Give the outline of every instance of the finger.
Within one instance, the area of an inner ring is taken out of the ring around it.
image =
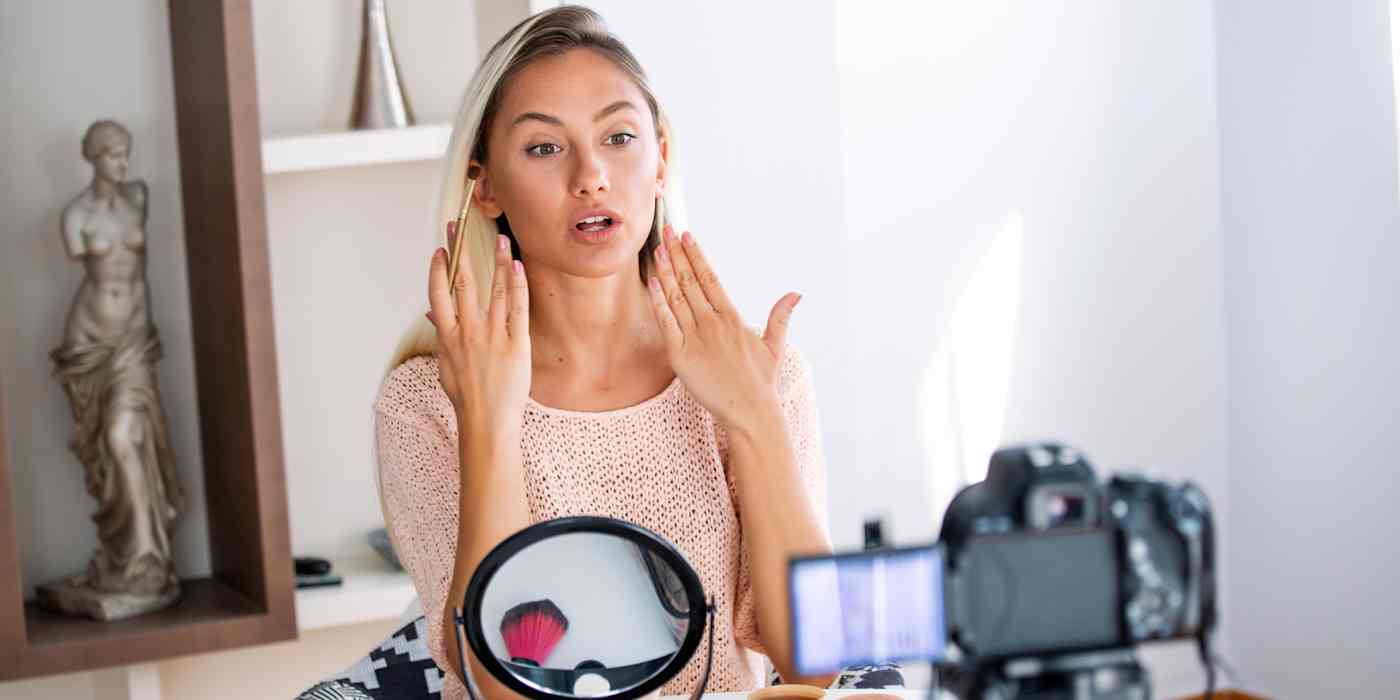
[[[663,237],[663,242],[657,246],[654,252],[656,263],[657,275],[669,308],[678,325],[683,333],[694,327],[695,320],[691,309],[678,285],[673,268],[673,260]]]
[[[672,312],[659,278],[654,276],[649,280],[648,287],[654,313],[669,351],[674,353],[680,351],[684,344],[684,334]]]
[[[458,324],[456,309],[452,297],[452,291],[447,280],[447,257],[444,250],[439,249],[434,252],[430,266],[428,292],[430,307],[428,318],[442,335],[453,332]]]
[[[700,287],[680,239],[668,225],[664,237],[677,285],[697,320],[714,312]]]
[[[777,357],[781,357],[784,349],[791,316],[794,309],[801,298],[801,294],[789,293],[779,300],[772,309],[763,337],[764,341]]]
[[[711,308],[719,315],[738,317],[737,310],[720,283],[716,273],[693,236],[689,231],[682,236],[683,248],[700,287]]]
[[[523,339],[528,338],[529,326],[529,309],[528,286],[522,263],[518,261],[512,261],[511,278],[509,287],[510,309],[507,321],[507,330],[512,339]]]
[[[451,285],[451,297],[454,303],[457,322],[468,331],[478,325],[482,316],[476,288],[477,284],[469,259],[459,259],[456,275]],[[443,265],[443,279],[447,278],[450,258],[448,251],[444,250],[442,255]],[[464,251],[461,256],[467,257]]]
[[[511,266],[511,256],[507,237],[498,233],[495,254],[495,266],[491,288],[488,312],[488,319],[489,327],[496,331],[506,331],[506,317],[508,313],[508,283]]]
[[[456,233],[456,221],[447,222],[447,233],[446,237],[447,243],[447,250],[452,250],[454,244]]]

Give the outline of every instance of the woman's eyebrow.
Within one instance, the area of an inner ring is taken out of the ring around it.
[[[526,121],[533,120],[556,126],[563,126],[563,122],[557,117],[537,112],[527,112],[519,115],[513,120],[511,126],[513,127]],[[636,106],[626,99],[616,101],[598,112],[592,119],[596,122],[620,110],[629,108],[638,111]]]

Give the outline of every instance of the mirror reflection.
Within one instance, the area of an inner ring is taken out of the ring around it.
[[[490,649],[506,670],[526,683],[557,693],[585,696],[618,691],[638,685],[662,670],[679,650],[688,630],[689,605],[681,578],[650,546],[607,533],[571,532],[537,541],[513,555],[492,577],[483,592],[479,624]]]

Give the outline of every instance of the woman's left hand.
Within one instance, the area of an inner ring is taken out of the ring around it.
[[[785,294],[773,307],[761,338],[748,328],[720,284],[719,279],[689,231],[679,238],[668,225],[656,250],[656,275],[648,282],[654,311],[665,339],[672,368],[692,395],[728,430],[753,424],[781,408],[777,390],[777,371],[782,361],[790,317],[801,296],[794,293]]]

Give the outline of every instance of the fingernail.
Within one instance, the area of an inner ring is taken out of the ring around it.
[[[425,314],[425,318],[430,322],[432,321],[430,312],[426,313]]]
[[[794,309],[798,303],[802,300],[802,296],[800,293],[796,295],[796,298],[793,305]]]
[[[688,244],[694,244],[694,238],[690,231],[686,231],[683,235],[683,241]]]
[[[513,262],[513,268],[516,274],[523,274],[523,264],[518,259]]]
[[[508,247],[508,238],[504,235],[498,235],[498,250],[505,251]]]
[[[660,290],[660,283],[658,278],[654,276],[651,276],[648,281],[649,287],[654,290]]]
[[[670,260],[669,259],[668,251],[664,245],[662,246],[658,246],[656,250],[661,260],[666,261]]]
[[[435,258],[441,258],[446,254],[443,248],[436,249],[434,254]]]

